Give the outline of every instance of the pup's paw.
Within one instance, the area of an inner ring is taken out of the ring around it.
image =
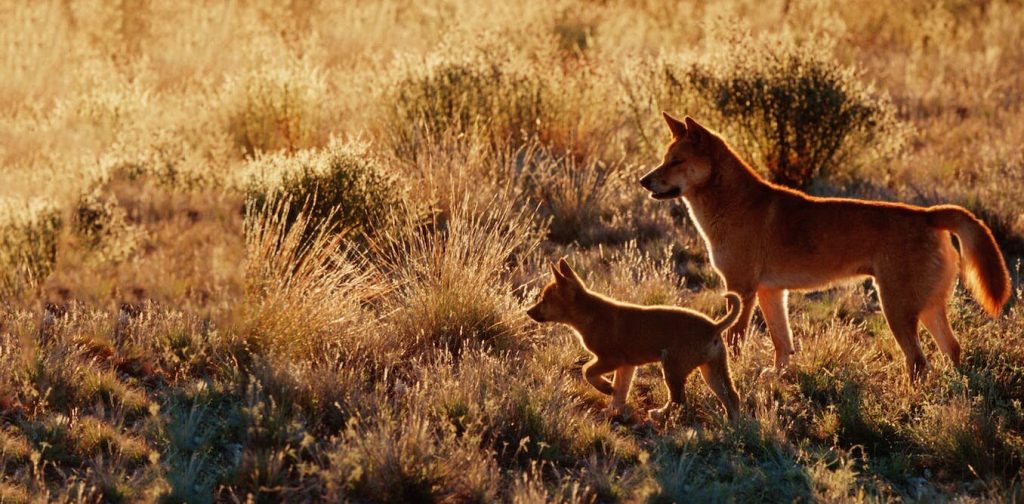
[[[660,425],[664,423],[669,417],[671,413],[671,405],[667,405],[660,408],[648,410],[648,418],[650,421]]]
[[[772,381],[777,380],[783,376],[788,368],[784,367],[783,368],[775,367],[764,367],[759,370],[757,377],[757,381],[758,380]]]
[[[604,411],[607,418],[611,419],[619,417],[623,417],[625,413],[625,406],[621,405],[609,404]]]

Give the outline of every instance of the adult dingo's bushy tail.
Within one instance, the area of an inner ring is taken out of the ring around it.
[[[716,331],[720,333],[726,330],[730,327],[735,324],[739,317],[742,310],[742,302],[740,296],[733,292],[727,292],[723,295],[729,302],[730,309],[726,315],[716,323]]]
[[[940,205],[929,208],[929,224],[936,228],[949,231],[956,235],[960,242],[963,275],[965,284],[986,311],[993,316],[997,316],[1002,306],[1010,296],[1011,282],[1005,261],[989,228],[966,209],[955,205]]]

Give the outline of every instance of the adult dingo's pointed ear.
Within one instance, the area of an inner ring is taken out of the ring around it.
[[[550,263],[550,269],[554,279],[557,281],[563,280],[564,276],[560,273],[558,265],[555,263]]]
[[[685,138],[687,133],[686,125],[675,118],[665,111],[661,112],[674,138]]]
[[[685,116],[684,119],[686,131],[686,137],[690,143],[696,147],[700,147],[706,144],[710,133],[705,127],[700,124],[690,116]]]
[[[582,285],[582,282],[567,262],[564,257],[559,260],[559,272],[566,278],[570,280],[579,285]]]

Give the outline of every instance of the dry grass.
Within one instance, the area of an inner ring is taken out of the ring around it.
[[[229,3],[0,0],[0,394],[0,502],[427,501],[599,502],[760,501],[1020,501],[1024,496],[1024,294],[1019,287],[1024,240],[1021,139],[1024,135],[1024,7],[1012,1],[882,3],[813,1],[725,2],[611,1],[438,2],[319,0]],[[639,369],[626,421],[610,423],[599,413],[607,400],[579,377],[586,354],[566,328],[532,325],[523,313],[552,261],[566,254],[593,288],[633,302],[682,304],[718,315],[724,306],[703,245],[681,206],[651,202],[635,184],[667,140],[658,109],[693,115],[729,135],[760,170],[815,193],[965,205],[992,226],[1018,283],[1009,309],[993,322],[960,290],[950,302],[954,330],[962,337],[964,365],[954,370],[923,332],[933,372],[919,387],[906,384],[902,357],[868,286],[791,297],[792,324],[800,350],[785,375],[765,372],[773,353],[760,321],[731,366],[748,417],[737,425],[722,424],[716,399],[696,379],[687,385],[688,407],[664,430],[635,422],[667,396],[655,365]]]

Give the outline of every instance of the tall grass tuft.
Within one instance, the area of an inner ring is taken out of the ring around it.
[[[518,347],[526,331],[522,305],[515,295],[509,275],[517,266],[518,258],[531,252],[537,245],[534,219],[530,212],[516,208],[510,197],[498,195],[486,212],[465,200],[446,217],[438,215],[424,221],[409,213],[396,218],[391,230],[375,240],[371,246],[380,258],[383,270],[393,279],[394,289],[388,296],[390,329],[411,354],[435,346],[457,351],[468,341],[481,342],[501,348]]]
[[[308,358],[321,350],[320,346],[335,346],[348,331],[356,330],[363,317],[363,303],[381,292],[372,267],[343,246],[342,236],[332,232],[332,227],[325,223],[313,224],[305,214],[298,214],[293,222],[289,222],[290,199],[284,198],[260,208],[249,207],[245,221],[246,246],[245,279],[245,300],[242,336],[258,353],[270,352]]]

